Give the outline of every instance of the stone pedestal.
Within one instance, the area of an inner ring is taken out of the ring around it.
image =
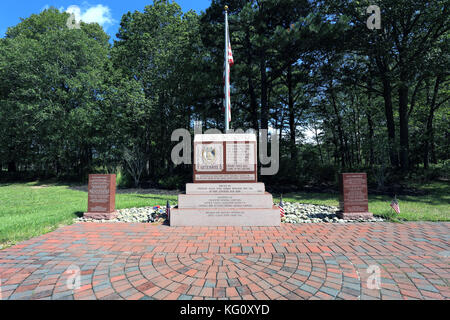
[[[368,211],[368,198],[367,177],[366,173],[342,173],[340,176],[340,212],[338,213],[338,217],[349,220],[362,218],[365,219],[369,219],[373,217],[373,214]]]
[[[170,225],[173,226],[280,226],[281,221],[280,216],[280,211],[277,206],[273,206],[268,209],[243,209],[235,208],[231,209],[225,208],[201,209],[195,209],[191,208],[185,209],[172,209],[171,212]]]
[[[116,174],[106,175],[92,174],[89,175],[88,194],[88,212],[84,213],[84,217],[93,219],[104,220],[109,220],[117,217],[117,213],[115,210]]]
[[[203,135],[196,135],[194,139],[194,183],[186,184],[186,194],[178,195],[178,208],[171,209],[170,226],[280,226],[281,221],[279,208],[273,205],[272,195],[266,192],[264,184],[257,182],[257,153],[256,136],[252,134],[207,134]]]

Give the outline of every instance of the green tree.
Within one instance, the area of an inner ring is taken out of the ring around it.
[[[143,12],[128,13],[123,16],[120,29],[112,53],[112,59],[115,67],[119,70],[128,78],[138,81],[145,95],[146,103],[145,107],[142,111],[141,122],[134,137],[141,150],[148,157],[147,176],[157,177],[171,171],[174,167],[170,162],[170,139],[172,131],[177,128],[184,127],[189,128],[191,122],[193,111],[203,80],[198,74],[197,68],[201,63],[203,58],[198,29],[198,16],[192,11],[183,14],[178,4],[165,1],[155,1],[153,5],[146,6]]]

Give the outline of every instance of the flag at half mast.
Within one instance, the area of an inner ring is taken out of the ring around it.
[[[229,127],[229,123],[231,120],[231,113],[230,90],[230,68],[234,63],[231,47],[228,24],[228,6],[225,6],[225,51],[224,74],[224,102],[225,124],[225,134]]]

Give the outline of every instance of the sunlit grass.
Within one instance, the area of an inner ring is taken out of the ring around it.
[[[387,217],[393,216],[400,220],[415,221],[450,221],[450,184],[445,182],[437,182],[429,184],[415,187],[427,192],[427,195],[417,196],[396,196],[402,213],[393,215],[390,205],[392,198],[384,195],[369,195],[369,211],[377,215]],[[288,201],[335,206],[339,206],[339,195],[327,193],[314,193],[299,192],[283,195],[283,200]],[[276,197],[276,201],[279,201],[279,197]]]
[[[69,186],[65,185],[41,185],[37,183],[0,184],[0,246],[5,243],[12,244],[52,231],[62,225],[72,224],[74,218],[87,211],[87,192],[73,189]],[[140,207],[166,204],[167,199],[176,202],[176,196],[159,195],[151,194],[138,194],[116,194],[116,208],[120,209],[132,207]]]
[[[73,223],[73,219],[85,212],[87,208],[87,192],[67,185],[53,184],[48,185],[36,183],[27,183],[0,184],[0,248],[52,231],[60,226]],[[428,221],[450,221],[450,184],[442,182],[425,185],[419,188],[428,192],[425,196],[398,196],[401,210],[401,214],[395,217],[401,220],[415,221],[419,220]],[[176,195],[141,194],[135,193],[129,194],[120,193],[116,195],[116,209],[160,205],[164,205],[168,199],[174,204],[177,200]],[[297,192],[283,195],[283,200],[305,203],[338,206],[338,194]],[[393,213],[389,205],[392,199],[388,196],[369,195],[369,210],[377,215],[388,217]],[[279,195],[274,197],[274,201],[279,202]]]

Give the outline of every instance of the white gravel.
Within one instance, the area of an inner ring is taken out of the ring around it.
[[[323,222],[328,223],[344,223],[367,222],[380,222],[385,221],[381,218],[375,217],[368,219],[346,220],[338,218],[336,213],[339,211],[339,207],[330,206],[307,204],[284,202],[285,217],[282,218],[282,222],[295,224],[300,223],[319,223]]]
[[[336,214],[340,209],[336,207],[320,205],[284,202],[285,217],[282,218],[282,222],[295,224],[304,223],[345,223],[368,222],[380,222],[385,221],[381,218],[375,217],[368,219],[346,220],[338,218]],[[103,223],[107,222],[112,223],[122,222],[129,223],[146,223],[163,222],[166,218],[166,206],[160,206],[158,207],[151,207],[131,208],[118,210],[118,218],[111,220],[99,220],[87,219],[83,217],[75,219],[76,222],[92,222]],[[176,206],[173,204],[172,208]]]
[[[159,206],[159,208],[155,207],[148,207],[134,208],[122,209],[118,210],[118,215],[116,219],[106,220],[102,220],[88,219],[83,217],[75,219],[78,222],[93,222],[102,223],[106,222],[113,223],[121,222],[132,223],[152,223],[160,221],[161,219],[164,220],[166,219],[166,206]]]

